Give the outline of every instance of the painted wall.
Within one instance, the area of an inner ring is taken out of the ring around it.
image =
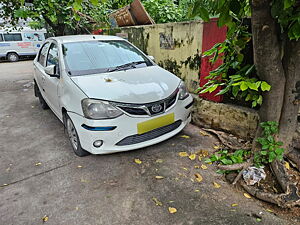
[[[199,21],[172,23],[149,25],[142,26],[124,27],[113,30],[110,31],[110,34],[115,34],[124,38],[126,38],[132,43],[138,47],[147,54],[154,56],[156,63],[183,79],[185,81],[190,92],[193,92],[199,85],[199,76],[200,56],[202,49],[203,23]]]

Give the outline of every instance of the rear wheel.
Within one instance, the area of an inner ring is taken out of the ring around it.
[[[90,153],[82,149],[78,135],[74,125],[72,121],[68,115],[66,113],[65,115],[65,120],[64,118],[66,129],[67,127],[67,133],[72,147],[75,154],[80,157],[86,156],[90,154]]]
[[[14,53],[8,53],[7,57],[8,61],[12,62],[16,62],[20,59],[19,58],[18,54]]]

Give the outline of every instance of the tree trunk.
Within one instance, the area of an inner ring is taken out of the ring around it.
[[[259,113],[261,123],[262,121],[274,121],[279,122],[283,103],[285,76],[280,54],[280,43],[278,39],[278,32],[275,21],[271,15],[271,7],[270,9],[271,0],[252,0],[252,31],[253,39],[254,61],[259,78],[267,82],[271,85],[271,91],[263,93],[264,102],[261,107]],[[252,147],[252,151],[257,151],[259,147],[258,143],[255,141],[257,137],[261,136],[262,129],[260,127],[257,131]]]
[[[297,117],[299,109],[300,95],[300,41],[288,41],[286,46],[283,63],[284,68],[285,72],[286,81],[285,88],[284,99],[280,121],[280,127],[279,140],[284,143],[283,147],[285,150],[285,154],[288,154],[293,148],[293,144],[292,142],[297,125]]]

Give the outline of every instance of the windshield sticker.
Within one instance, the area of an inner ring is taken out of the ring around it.
[[[26,41],[43,41],[44,39],[44,38],[43,34],[35,33],[24,33],[24,37]]]

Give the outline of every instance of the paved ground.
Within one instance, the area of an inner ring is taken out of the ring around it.
[[[32,60],[15,63],[0,63],[0,152],[0,225],[27,225],[43,224],[42,217],[47,214],[48,220],[45,224],[60,225],[94,225],[98,224],[109,225],[119,224],[128,225],[209,224],[273,224],[291,224],[266,211],[262,204],[257,200],[245,198],[242,192],[235,189],[222,180],[222,176],[216,174],[214,166],[209,165],[207,170],[195,169],[194,165],[201,165],[201,162],[178,157],[178,152],[182,151],[193,152],[203,148],[213,152],[212,145],[217,142],[213,137],[201,136],[198,128],[190,125],[180,134],[173,138],[160,144],[140,150],[103,156],[92,155],[81,159],[73,154],[62,125],[50,110],[44,111],[39,107],[38,100],[34,97],[32,87]],[[198,183],[191,180],[197,170],[203,177],[203,181]],[[174,207],[178,210],[176,214],[169,214],[168,207]],[[161,202],[163,206],[156,206],[152,198],[155,197]],[[143,161],[140,165],[133,162],[136,157]],[[212,185],[213,181],[218,183],[222,186],[217,189]],[[156,175],[164,176],[161,180],[154,179]],[[257,221],[256,216],[263,217],[261,222]],[[184,134],[191,137],[187,139],[180,137]],[[232,207],[235,202],[239,206]]]

